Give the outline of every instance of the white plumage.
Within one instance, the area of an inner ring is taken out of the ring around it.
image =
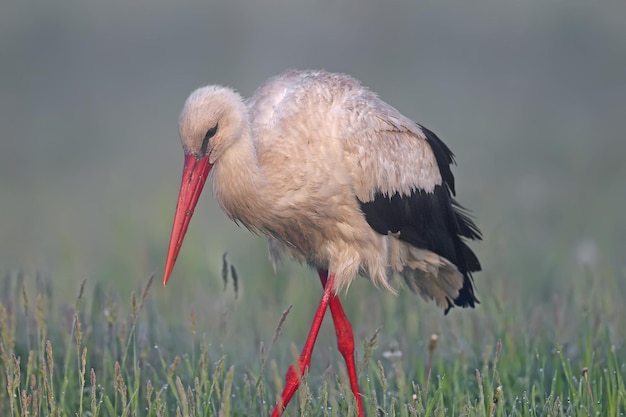
[[[407,268],[418,273],[417,288],[424,297],[435,299],[442,307],[448,307],[446,300],[455,300],[463,284],[463,276],[451,262],[435,253],[410,245],[392,234],[384,235],[372,230],[358,204],[372,201],[377,193],[389,196],[397,193],[408,195],[416,189],[431,193],[435,186],[442,184],[442,177],[433,152],[421,127],[387,104],[351,77],[323,72],[300,72],[292,71],[268,80],[245,104],[239,95],[223,87],[205,87],[194,92],[186,102],[180,117],[180,131],[184,149],[196,153],[208,129],[218,124],[218,131],[210,146],[215,198],[229,216],[252,230],[269,236],[272,261],[277,267],[283,251],[299,261],[336,273],[335,292],[345,289],[359,272],[379,285],[393,291],[389,281],[393,272],[401,273]]]

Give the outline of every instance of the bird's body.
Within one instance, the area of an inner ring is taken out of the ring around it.
[[[322,271],[330,271],[331,297],[350,285],[356,275],[368,276],[375,284],[393,291],[391,277],[400,274],[412,290],[448,309],[454,305],[475,306],[471,273],[480,269],[479,261],[462,239],[480,239],[479,230],[454,200],[454,179],[451,172],[452,153],[433,133],[407,118],[349,76],[318,71],[291,71],[270,79],[247,101],[228,88],[211,86],[198,89],[187,99],[179,120],[181,137],[187,158],[164,281],[169,276],[198,195],[211,169],[214,196],[228,216],[255,232],[268,235],[272,263],[278,266],[284,253],[319,270],[323,283]],[[341,307],[338,298],[331,298],[330,305],[337,328],[336,309]]]
[[[422,199],[435,199],[435,186],[443,187],[443,180],[435,155],[421,127],[404,116],[348,76],[323,72],[294,72],[270,79],[246,102],[249,118],[240,138],[222,156],[213,169],[213,193],[228,216],[254,231],[268,235],[273,264],[278,266],[284,253],[315,268],[335,271],[335,292],[348,287],[354,277],[360,273],[382,287],[392,290],[390,282],[394,272],[400,273],[412,288],[446,308],[456,298],[463,285],[463,275],[451,260],[429,248],[416,246],[404,240],[401,230],[376,231],[368,222],[360,204],[398,194],[407,200],[417,189],[423,193]],[[454,218],[431,223],[431,234],[440,234],[442,222],[451,229],[434,238],[440,241],[458,240],[460,232],[452,229]],[[430,213],[411,213],[416,217]],[[475,301],[469,296],[466,305]]]

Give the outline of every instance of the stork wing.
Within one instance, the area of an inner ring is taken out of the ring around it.
[[[365,96],[357,97],[348,107],[353,106],[350,113],[357,114],[358,125],[344,141],[344,149],[354,175],[354,190],[367,221],[374,230],[382,234],[392,234],[413,246],[430,251],[452,262],[464,276],[464,284],[454,304],[472,307],[476,301],[473,292],[471,273],[481,269],[480,262],[462,238],[481,239],[481,233],[466,210],[454,200],[455,189],[454,178],[450,166],[454,161],[453,153],[433,132],[411,121],[368,91]]]

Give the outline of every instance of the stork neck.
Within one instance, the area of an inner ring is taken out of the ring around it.
[[[257,158],[256,148],[251,135],[250,127],[246,126],[241,136],[216,162],[213,169],[214,173],[213,180],[213,192],[216,199],[231,219],[240,221],[248,227],[261,223],[259,217],[265,210],[264,195],[263,191],[265,180]]]

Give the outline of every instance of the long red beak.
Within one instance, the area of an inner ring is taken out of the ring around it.
[[[170,241],[163,279],[163,285],[165,286],[168,280],[180,250],[183,240],[196,205],[209,173],[212,167],[208,156],[198,160],[191,154],[186,154],[185,157],[183,173]]]

